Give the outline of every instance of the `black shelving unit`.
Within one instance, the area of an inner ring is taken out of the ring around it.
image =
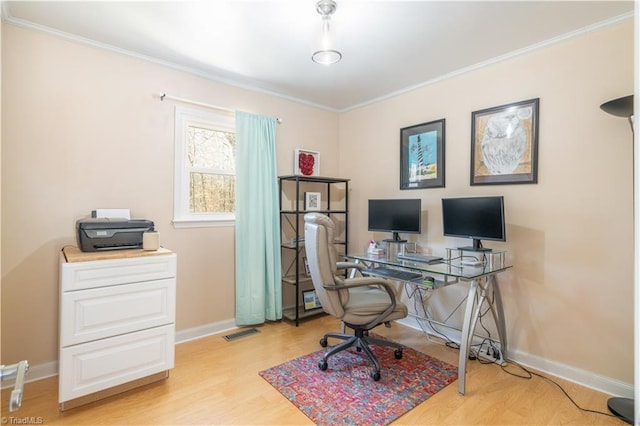
[[[310,211],[326,214],[344,225],[344,240],[335,241],[336,245],[344,246],[345,255],[348,250],[349,179],[314,176],[293,175],[279,176],[279,197],[281,236],[281,246],[283,251],[294,251],[293,259],[287,266],[283,265],[283,298],[287,289],[293,288],[295,292],[295,306],[284,309],[283,316],[292,321],[298,326],[301,319],[324,312],[319,308],[305,311],[302,301],[301,293],[307,289],[312,291],[313,287],[310,277],[301,272],[301,257],[304,251],[304,214]],[[320,209],[304,210],[304,204],[305,188],[310,192],[320,192],[324,194]],[[283,202],[285,193],[289,195],[288,199],[290,203],[289,208],[283,208]],[[335,192],[344,189],[344,196],[336,199]],[[285,235],[292,235],[288,240]],[[332,187],[333,189],[334,199],[332,199]]]

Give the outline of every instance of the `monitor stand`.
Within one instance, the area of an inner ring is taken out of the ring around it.
[[[393,232],[393,237],[394,238],[382,240],[385,242],[390,243],[406,243],[409,241],[400,238],[400,237],[398,232]]]
[[[460,247],[458,247],[458,250],[467,251],[485,252],[489,252],[493,250],[490,248],[486,248],[482,247],[482,244],[480,239],[475,239],[475,238],[471,240],[473,241],[472,246]]]

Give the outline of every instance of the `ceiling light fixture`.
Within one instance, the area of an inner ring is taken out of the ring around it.
[[[322,31],[321,36],[320,49],[314,52],[312,56],[312,60],[317,63],[325,65],[329,65],[341,61],[342,55],[339,51],[335,50],[330,30],[330,23],[331,15],[336,11],[337,5],[334,0],[321,0],[316,3],[316,10],[322,17]]]

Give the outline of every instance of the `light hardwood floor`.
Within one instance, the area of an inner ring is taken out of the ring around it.
[[[228,342],[220,334],[176,345],[176,364],[169,379],[60,413],[57,402],[57,376],[26,384],[22,408],[14,413],[8,411],[9,390],[2,390],[2,406],[3,424],[33,423],[73,425],[158,425],[235,424],[294,425],[313,424],[308,418],[258,375],[259,371],[319,349],[319,339],[324,332],[340,330],[339,322],[326,315],[302,322],[299,328],[286,321],[258,326],[259,333]],[[440,425],[625,425],[622,421],[612,417],[580,411],[553,385],[538,377],[527,380],[507,374],[498,365],[470,362],[468,367],[466,396],[459,396],[456,381],[398,419],[394,424],[413,425],[435,424]],[[457,366],[458,351],[429,341],[418,331],[395,323],[391,329],[380,327],[375,332]],[[607,395],[555,378],[583,408],[606,412]]]

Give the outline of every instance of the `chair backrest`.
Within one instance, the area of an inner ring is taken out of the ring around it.
[[[318,213],[308,213],[304,215],[305,225],[305,247],[308,264],[316,294],[325,312],[341,319],[344,315],[343,303],[348,299],[348,290],[333,290],[325,288],[337,285],[335,277],[337,256],[333,242],[333,223],[328,216]]]

